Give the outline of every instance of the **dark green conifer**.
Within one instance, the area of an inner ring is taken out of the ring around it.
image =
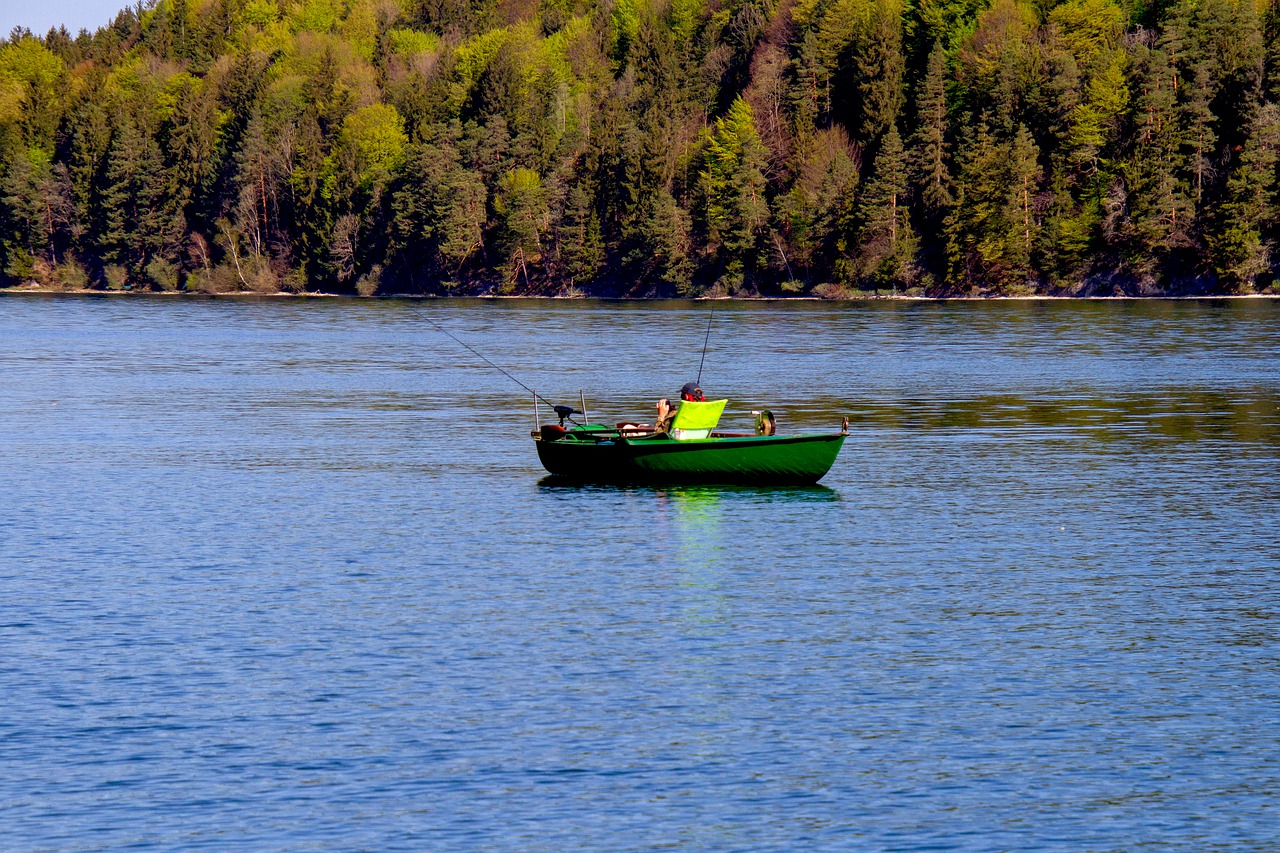
[[[913,283],[916,277],[914,258],[919,244],[910,223],[908,200],[908,174],[905,154],[896,125],[891,125],[885,135],[884,141],[876,158],[871,177],[862,188],[860,210],[861,226],[859,236],[857,265],[863,276],[879,286]]]
[[[945,86],[945,54],[939,41],[930,53],[926,75],[917,100],[916,109],[917,130],[913,136],[910,150],[911,174],[921,206],[930,219],[939,221],[953,201],[951,189],[952,183],[949,167],[949,148],[948,139],[949,125]]]
[[[904,61],[901,10],[897,0],[874,0],[868,30],[858,41],[855,53],[854,66],[859,84],[861,111],[861,134],[864,140],[877,140],[896,120],[902,108],[904,99]]]
[[[1260,277],[1268,274],[1276,257],[1277,228],[1280,224],[1280,196],[1277,169],[1280,164],[1280,104],[1268,101],[1258,109],[1250,124],[1247,141],[1236,168],[1228,180],[1220,230],[1210,239],[1215,270],[1234,291],[1250,290]]]

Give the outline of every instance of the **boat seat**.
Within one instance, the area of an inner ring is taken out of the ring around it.
[[[701,402],[689,401],[681,402],[670,430],[670,434],[673,439],[680,440],[707,439],[717,424],[727,403],[727,399]]]

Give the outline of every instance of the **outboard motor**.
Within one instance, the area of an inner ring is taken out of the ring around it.
[[[552,407],[559,420],[559,426],[563,428],[565,424],[566,419],[572,420],[571,415],[576,414],[583,414],[580,411],[568,406],[556,405]]]
[[[752,413],[755,417],[755,430],[757,435],[762,436],[773,436],[776,432],[776,420],[773,414],[770,410],[752,411]]]

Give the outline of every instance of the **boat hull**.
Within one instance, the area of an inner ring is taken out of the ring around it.
[[[681,483],[765,485],[813,485],[829,472],[842,446],[845,434],[818,434],[785,436],[715,437],[706,439],[678,441],[668,438],[576,437],[572,431],[554,440],[534,436],[539,458],[546,470],[557,477],[584,483],[636,484]]]

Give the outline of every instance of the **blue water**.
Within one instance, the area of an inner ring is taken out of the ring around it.
[[[708,308],[685,304],[410,302],[0,297],[0,849],[27,851],[170,850],[1278,850],[1280,769],[1280,304],[1269,302],[718,305],[702,385],[731,402],[725,426],[747,426],[750,408],[772,407],[782,431],[852,428],[843,454],[819,489],[571,488],[544,481],[530,439],[532,397],[439,333],[435,320],[548,397],[574,402],[582,388],[593,420],[637,418],[695,374]]]

